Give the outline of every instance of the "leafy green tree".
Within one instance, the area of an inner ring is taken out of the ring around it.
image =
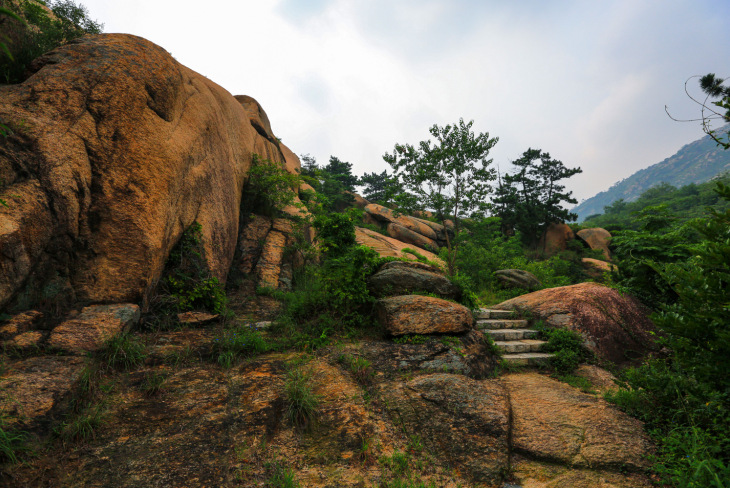
[[[707,99],[701,103],[703,111],[703,129],[712,139],[725,149],[730,149],[730,129],[726,128],[727,132],[724,141],[721,135],[710,127],[711,120],[720,119],[726,122],[730,122],[730,86],[722,85],[726,80],[716,77],[714,73],[710,73],[700,78],[700,87],[707,97],[720,98],[710,103],[718,108],[717,110],[707,106]]]
[[[496,179],[496,171],[488,166],[493,162],[487,156],[499,138],[490,138],[488,133],[475,134],[472,130],[473,121],[466,123],[461,118],[458,124],[443,126],[434,125],[428,130],[434,140],[421,141],[417,147],[409,144],[396,144],[392,154],[386,153],[383,157],[391,166],[406,192],[397,195],[395,200],[402,208],[434,211],[444,226],[447,219],[453,218],[455,234],[458,238],[461,227],[461,220],[475,212],[487,210],[486,198],[492,190],[490,182]],[[455,262],[459,243],[451,240],[446,232],[447,238],[449,274],[455,275]]]
[[[374,173],[365,173],[360,179],[360,186],[364,186],[363,197],[369,201],[377,204],[386,205],[390,203],[396,195],[402,191],[402,189],[399,184],[398,179],[389,174],[385,169],[381,174]]]
[[[526,244],[536,248],[540,238],[551,223],[576,220],[577,215],[562,207],[563,202],[573,204],[578,203],[559,181],[582,172],[581,168],[566,168],[561,161],[552,159],[549,153],[530,148],[517,160],[512,163],[519,169],[513,174],[506,174],[502,177],[493,201],[497,206],[497,213],[501,218],[505,226],[519,231]]]
[[[44,53],[84,35],[102,33],[103,25],[89,18],[88,10],[82,5],[70,0],[61,0],[46,2],[35,0],[19,0],[18,2],[9,4],[6,9],[22,19],[23,23],[16,21],[7,28],[13,31],[13,43],[7,47],[5,54],[0,60],[0,80],[9,83],[17,83],[23,81],[27,68],[33,60]]]

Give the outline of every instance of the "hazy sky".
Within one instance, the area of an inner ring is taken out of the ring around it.
[[[311,153],[323,164],[331,154],[353,163],[355,174],[390,169],[381,157],[397,143],[416,143],[428,137],[428,127],[474,119],[474,129],[500,138],[491,155],[503,172],[529,147],[543,149],[570,167],[581,166],[584,172],[567,183],[579,200],[608,188],[611,184],[667,157],[703,134],[698,123],[672,122],[664,112],[665,103],[676,117],[696,118],[698,112],[684,94],[684,82],[689,76],[711,72],[730,78],[730,0],[525,0],[521,1],[469,0],[179,0],[81,0],[95,20],[105,23],[105,32],[122,32],[140,35],[164,47],[180,62],[220,84],[233,94],[247,94],[257,99],[269,115],[275,134],[297,154]]]

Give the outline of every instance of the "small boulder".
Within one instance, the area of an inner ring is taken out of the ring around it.
[[[406,295],[381,299],[377,303],[377,315],[380,322],[389,334],[396,336],[408,334],[447,334],[467,332],[472,329],[474,319],[470,310],[462,305],[438,298],[416,295]]]
[[[504,285],[511,288],[519,288],[527,290],[532,290],[540,288],[542,285],[535,275],[527,271],[516,269],[506,269],[502,270],[499,270],[494,273],[498,280]]]
[[[393,296],[410,294],[416,292],[423,292],[432,293],[445,298],[458,299],[461,294],[460,288],[443,275],[439,269],[423,263],[414,262],[392,261],[380,267],[378,271],[367,280],[373,294],[377,296]]]
[[[540,240],[540,247],[547,256],[551,256],[567,249],[567,243],[575,238],[575,235],[570,227],[564,223],[551,223]]]
[[[527,311],[536,319],[545,321],[548,326],[556,328],[564,328],[580,332],[584,339],[584,345],[601,359],[610,361],[619,365],[630,364],[642,358],[649,352],[655,349],[654,336],[655,327],[648,317],[649,311],[634,298],[620,293],[614,289],[595,283],[582,283],[576,285],[544,289],[511,299],[492,307],[497,309]]]
[[[139,322],[140,316],[140,310],[138,306],[133,304],[117,304],[113,305],[97,305],[85,307],[77,317],[65,321],[53,329],[47,343],[50,347],[76,353],[92,352],[101,349],[108,340],[127,331]]]
[[[609,248],[609,246],[612,236],[608,231],[602,228],[591,228],[589,229],[583,229],[577,232],[576,236],[587,244],[592,250],[601,250],[607,260],[611,260],[611,254]]]
[[[189,327],[194,327],[206,325],[216,322],[220,319],[220,314],[213,314],[202,312],[190,311],[188,312],[180,313],[177,315],[178,321],[181,325]]]

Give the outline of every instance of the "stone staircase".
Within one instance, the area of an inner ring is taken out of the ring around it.
[[[539,331],[529,328],[528,320],[516,318],[514,311],[504,310],[481,309],[474,314],[477,329],[490,336],[501,351],[503,360],[512,365],[535,366],[547,363],[553,354],[541,352],[545,341],[536,339]]]

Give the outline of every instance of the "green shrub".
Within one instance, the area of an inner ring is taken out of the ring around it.
[[[287,374],[287,378],[285,382],[285,394],[287,407],[286,412],[288,418],[296,427],[304,427],[314,420],[317,409],[319,405],[320,399],[314,392],[311,383],[311,374],[299,368],[291,370]]]
[[[580,334],[574,331],[563,329],[556,329],[550,328],[539,322],[535,327],[542,335],[546,337],[547,342],[542,349],[546,352],[550,352],[555,353],[551,359],[551,364],[558,374],[563,375],[567,375],[573,372],[578,366],[582,362],[589,358],[590,354],[585,349],[582,345],[582,338]]]
[[[293,470],[290,468],[284,466],[278,461],[273,461],[275,462],[265,464],[269,476],[266,482],[266,487],[275,488],[298,488],[300,485],[296,482]]]
[[[365,358],[348,354],[339,356],[337,361],[346,366],[353,375],[356,381],[361,384],[366,385],[370,384],[375,373],[372,367],[372,363]]]
[[[78,441],[87,439],[93,437],[96,430],[103,422],[104,408],[101,404],[97,404],[86,409],[82,412],[73,416],[70,420],[64,421],[60,426],[57,432],[64,441]]]
[[[124,333],[116,336],[107,341],[104,348],[98,352],[99,361],[111,368],[117,368],[127,370],[137,366],[143,362],[146,356],[145,345],[135,336],[129,333]]]
[[[26,432],[17,430],[8,426],[7,421],[5,417],[0,417],[0,463],[8,462],[14,464],[18,462],[18,457],[23,453],[28,452],[26,445],[27,438],[28,436]]]
[[[224,330],[222,334],[214,339],[214,343],[213,347],[216,360],[223,367],[228,368],[232,366],[239,357],[247,357],[265,352],[272,348],[259,331],[250,325],[242,325],[231,329]]]

